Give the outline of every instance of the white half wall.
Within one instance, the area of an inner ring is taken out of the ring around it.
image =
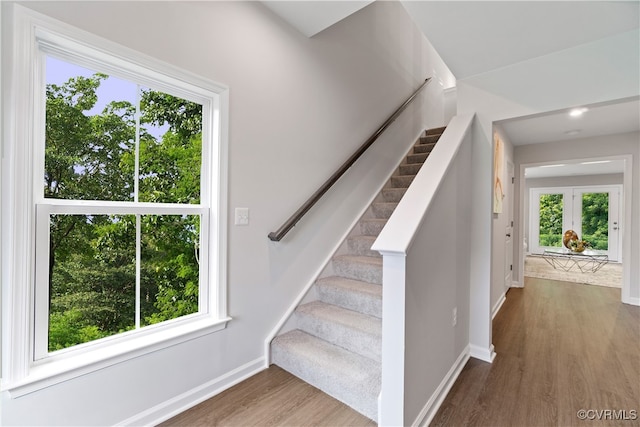
[[[226,388],[239,378],[231,374],[246,366],[260,366],[264,358],[264,339],[354,219],[408,149],[420,129],[444,125],[442,85],[431,83],[401,121],[397,122],[280,244],[271,242],[266,237],[292,214],[428,75],[436,82],[453,80],[453,76],[398,2],[375,2],[310,39],[299,33],[258,2],[141,2],[24,2],[26,7],[230,87],[229,160],[229,218],[236,207],[249,207],[251,223],[243,227],[228,226],[228,312],[233,319],[225,330],[162,350],[14,399],[2,393],[2,425],[112,425],[135,419],[151,424],[172,415],[178,404],[188,407],[188,395],[195,402],[207,393]],[[8,28],[12,5],[2,1],[2,29]],[[8,50],[2,46],[3,61]]]

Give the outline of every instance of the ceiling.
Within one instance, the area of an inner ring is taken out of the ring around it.
[[[638,29],[640,25],[640,2],[636,1],[402,1],[402,4],[457,78],[462,79],[542,56]],[[317,1],[263,1],[262,3],[304,34],[311,37],[371,3],[371,0],[349,1]]]
[[[567,176],[588,175],[613,174],[620,174],[624,172],[625,163],[624,160],[599,160],[601,161],[579,162],[569,162],[557,163],[541,166],[531,167],[525,168],[525,178],[541,178]]]
[[[537,94],[536,77],[553,71],[562,82],[574,80],[576,84],[567,88],[578,100],[585,87],[590,87],[599,100],[614,100],[590,105],[575,105],[589,108],[580,118],[569,117],[567,109],[505,120],[500,123],[513,145],[534,144],[638,131],[640,127],[640,97],[619,99],[628,95],[628,91],[619,89],[640,86],[640,32],[640,1],[428,1],[408,0],[401,2],[409,14],[440,55],[459,82],[464,81],[496,94],[508,93],[512,100],[524,99],[535,100],[538,111],[554,109],[545,107],[545,93]],[[367,5],[372,1],[262,1],[265,5],[309,38]],[[530,171],[537,176],[568,174],[617,173],[618,164],[608,164],[567,166]],[[532,81],[531,85],[522,85],[522,81]]]
[[[573,117],[569,114],[571,109],[550,112],[501,121],[497,122],[505,132],[508,138],[515,146],[566,140],[640,131],[640,99],[636,97],[619,101],[586,106],[575,106],[588,108],[580,117]]]
[[[263,0],[262,3],[307,37],[311,37],[373,2],[373,0],[341,1],[281,1]]]
[[[458,80],[481,74],[504,67],[637,29],[640,23],[640,2],[634,1],[404,1],[403,5],[432,44]]]

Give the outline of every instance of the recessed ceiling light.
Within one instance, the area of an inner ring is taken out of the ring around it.
[[[564,132],[566,135],[573,136],[579,134],[581,131],[581,129],[576,129],[572,130],[566,131]]]
[[[579,163],[583,165],[598,164],[610,163],[612,161],[610,160],[603,160],[599,161],[592,161]]]
[[[566,164],[555,164],[551,165],[548,165],[540,166],[540,168],[548,168],[559,167],[566,166]]]
[[[583,115],[589,109],[585,108],[577,108],[570,110],[569,115],[572,117],[578,117]]]

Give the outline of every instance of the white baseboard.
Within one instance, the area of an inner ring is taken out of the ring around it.
[[[623,296],[622,301],[623,303],[636,306],[640,306],[640,298],[624,297]]]
[[[494,306],[492,310],[492,320],[493,320],[503,305],[506,299],[505,293],[502,293],[498,300]]]
[[[264,358],[260,357],[221,376],[170,399],[136,415],[116,424],[119,426],[140,426],[157,425],[202,402],[216,395],[263,370],[264,368]]]
[[[480,347],[476,345],[470,344],[470,356],[483,361],[490,363],[492,363],[496,355],[493,344],[488,348]]]
[[[429,399],[412,424],[412,426],[428,426],[431,422],[464,367],[470,356],[470,348],[468,345],[458,357],[447,374]]]

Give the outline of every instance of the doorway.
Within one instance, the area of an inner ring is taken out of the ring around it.
[[[621,225],[621,201],[622,185],[608,186],[563,187],[543,188],[530,188],[530,246],[532,254],[542,254],[545,249],[563,246],[563,235],[565,231],[572,230],[576,232],[580,239],[589,242],[591,248],[607,255],[610,261],[622,262],[622,257],[620,233]]]

